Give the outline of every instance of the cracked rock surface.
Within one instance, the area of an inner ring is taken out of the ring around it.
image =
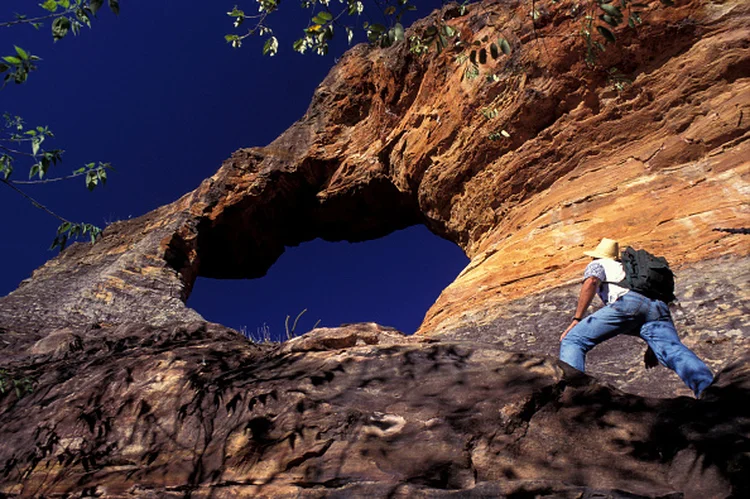
[[[374,343],[375,325],[354,325],[316,335],[321,339],[332,333],[356,339],[350,346],[329,348],[302,336],[295,348],[252,344],[221,326],[200,323],[148,329],[120,326],[104,330],[80,331],[73,342],[67,333],[57,334],[58,344],[17,357],[25,366],[14,374],[37,377],[37,390],[19,400],[12,395],[1,398],[0,492],[12,496],[47,497],[69,493],[110,497],[446,497],[463,490],[461,497],[597,497],[724,497],[749,491],[746,473],[750,414],[746,403],[750,382],[749,357],[744,357],[723,371],[703,400],[647,398],[629,395],[545,357],[505,351],[484,343],[425,340],[382,330],[382,342]]]

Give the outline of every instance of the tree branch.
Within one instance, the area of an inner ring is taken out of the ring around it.
[[[5,179],[0,179],[0,183],[1,182],[9,187],[28,200],[31,204],[52,216],[63,222],[72,223],[68,220],[64,218],[52,211],[48,208],[40,203],[17,187],[11,182]]]
[[[59,13],[55,13],[42,16],[36,18],[22,19],[17,19],[13,21],[0,22],[0,28],[9,27],[20,24],[30,24],[46,20],[53,18],[60,17],[65,15],[74,13],[74,9],[69,9]]]
[[[52,183],[71,179],[85,175],[88,172],[82,172],[80,173],[76,173],[66,176],[62,177],[50,178],[40,180],[18,181],[13,181],[14,184],[19,185],[32,185]]]
[[[17,154],[31,157],[35,157],[34,156],[33,154],[13,149],[0,145],[0,150],[13,154]]]

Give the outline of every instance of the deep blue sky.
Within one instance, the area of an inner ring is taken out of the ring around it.
[[[44,59],[25,85],[10,84],[0,92],[0,111],[22,116],[29,126],[48,125],[57,137],[44,145],[66,149],[63,163],[54,170],[61,176],[91,161],[110,161],[117,169],[107,186],[90,194],[81,181],[26,189],[29,193],[68,219],[89,221],[103,227],[114,221],[135,217],[180,197],[216,171],[222,162],[237,148],[266,145],[304,114],[313,91],[344,49],[343,36],[329,57],[293,54],[290,45],[305,24],[295,1],[284,5],[273,26],[282,46],[278,56],[271,58],[260,55],[260,40],[250,40],[238,51],[228,46],[222,36],[231,31],[231,19],[225,15],[235,2],[140,2],[122,0],[119,18],[104,7],[91,29],[53,44],[48,24],[38,32],[30,27],[0,28],[0,55],[12,55],[14,43]],[[198,280],[189,304],[210,320],[254,332],[265,323],[275,338],[284,334],[284,318],[308,308],[297,330],[309,329],[318,318],[328,327],[347,322],[374,321],[413,333],[437,295],[468,262],[458,247],[431,234],[423,227],[413,227],[379,240],[362,243],[328,243],[318,240],[287,250],[263,279],[235,281]],[[47,250],[59,222],[22,200],[7,187],[0,185],[0,211],[2,217],[0,297],[10,292],[55,253]],[[0,21],[11,19],[14,11],[31,15],[43,13],[35,1],[5,0],[0,8]],[[29,170],[25,163],[18,163],[17,180]],[[256,2],[244,2],[239,5],[250,13]]]

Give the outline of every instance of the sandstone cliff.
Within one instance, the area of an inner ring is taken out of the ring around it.
[[[746,236],[711,229],[747,227],[750,208],[750,6],[742,0],[691,1],[666,9],[651,6],[639,31],[624,29],[600,57],[598,70],[586,67],[579,35],[583,14],[568,0],[543,8],[532,26],[525,2],[483,2],[451,21],[468,43],[506,35],[514,51],[482,65],[480,77],[471,79],[455,61],[456,50],[416,57],[403,45],[381,50],[359,45],[346,54],[317,90],[306,115],[267,147],[239,150],[193,192],[138,219],[112,224],[95,245],[75,245],[49,262],[0,303],[0,347],[11,375],[37,380],[36,393],[18,400],[11,392],[2,399],[0,462],[4,465],[0,493],[25,495],[74,494],[234,497],[238,494],[440,495],[457,488],[476,495],[576,495],[602,492],[656,497],[680,493],[690,497],[726,496],[747,491],[748,393],[748,293],[750,247]],[[314,239],[363,241],[418,223],[461,246],[472,261],[428,312],[417,336],[409,338],[375,327],[321,331],[285,347],[250,346],[231,331],[205,322],[184,304],[197,276],[245,278],[261,277],[287,246]],[[619,339],[593,354],[590,371],[617,388],[565,371],[546,355],[555,355],[557,334],[568,320],[582,266],[581,251],[604,235],[666,255],[677,268],[681,306],[674,314],[686,341],[721,375],[708,400],[652,399],[686,394],[671,372],[641,370],[637,343]],[[612,86],[612,67],[633,81],[618,91]],[[449,6],[434,16],[455,15]]]

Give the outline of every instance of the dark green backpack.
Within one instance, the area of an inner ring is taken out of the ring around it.
[[[626,274],[626,278],[621,285],[652,299],[657,299],[668,303],[675,300],[674,289],[674,275],[664,257],[658,257],[642,249],[636,250],[628,246],[621,254],[621,260]]]

